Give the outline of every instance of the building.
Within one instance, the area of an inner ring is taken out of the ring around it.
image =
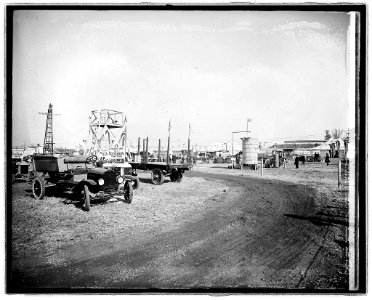
[[[322,144],[326,142],[326,140],[322,139],[323,140],[318,139],[320,140],[294,140],[284,141],[284,144]]]
[[[324,158],[328,152],[329,155],[330,153],[330,149],[329,145],[325,144],[319,145],[321,146],[314,147],[310,149],[310,155],[314,156],[315,154],[319,154],[320,156]]]

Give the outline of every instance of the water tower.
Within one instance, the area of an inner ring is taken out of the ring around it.
[[[249,122],[253,121],[251,119],[247,119],[247,137],[245,137],[241,138],[242,142],[242,152],[241,165],[244,166],[256,166],[258,163],[258,140],[254,138],[250,135],[250,131],[248,129]]]
[[[258,163],[258,140],[251,137],[243,137],[242,139],[241,137],[242,143],[242,153],[241,164],[250,166],[259,164]]]

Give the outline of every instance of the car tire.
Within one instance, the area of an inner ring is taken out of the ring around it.
[[[133,198],[133,188],[132,184],[127,181],[126,181],[124,185],[124,201],[128,203],[131,203]]]
[[[84,194],[84,207],[86,211],[90,211],[90,193],[88,185],[84,185],[84,190],[83,188]]]
[[[152,172],[152,181],[155,185],[159,185],[163,184],[164,180],[164,175],[162,171],[163,170],[158,169],[154,169]]]
[[[12,174],[12,184],[15,184],[16,183],[16,179],[15,174]]]
[[[35,199],[40,200],[44,198],[45,194],[45,183],[44,179],[40,175],[36,175],[32,182],[32,192]]]

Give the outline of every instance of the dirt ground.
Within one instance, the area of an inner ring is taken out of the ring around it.
[[[240,291],[300,290],[307,292],[327,290],[340,292],[348,290],[348,207],[346,186],[337,189],[337,164],[327,166],[313,163],[295,169],[291,164],[285,169],[264,169],[263,179],[260,170],[242,170],[228,169],[227,165],[203,164],[195,166],[192,171],[186,172],[182,183],[173,183],[167,178],[163,185],[157,186],[150,183],[150,172],[141,172],[139,176],[141,180],[140,188],[134,191],[133,203],[115,202],[93,203],[90,212],[83,211],[80,205],[64,194],[57,194],[49,191],[44,199],[38,201],[32,198],[30,188],[26,183],[19,182],[12,186],[11,251],[8,263],[11,267],[11,276],[6,284],[12,291],[34,291],[38,289],[76,291],[81,288],[118,290],[141,289],[169,289],[176,292],[180,289],[189,289],[193,291],[223,290]]]

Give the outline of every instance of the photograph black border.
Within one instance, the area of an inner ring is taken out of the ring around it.
[[[58,4],[54,5],[48,4],[43,5],[37,4],[5,4],[5,87],[5,111],[4,120],[6,176],[5,191],[6,253],[6,294],[74,294],[78,293],[87,294],[187,294],[191,295],[200,294],[291,294],[331,294],[335,295],[356,294],[365,294],[367,290],[367,187],[366,169],[367,165],[367,129],[366,44],[366,4],[264,4],[202,4],[124,4],[120,5],[116,4]],[[157,11],[161,10],[172,11],[276,11],[355,12],[359,14],[359,31],[357,31],[356,44],[358,50],[356,58],[356,99],[355,103],[356,163],[355,185],[356,191],[356,204],[359,228],[359,247],[356,254],[359,263],[356,267],[359,286],[357,290],[312,290],[300,289],[228,288],[218,289],[214,288],[196,289],[99,289],[92,288],[82,289],[77,288],[71,289],[47,288],[19,288],[12,284],[11,272],[12,260],[11,250],[12,232],[11,181],[12,167],[10,163],[11,159],[12,135],[12,67],[13,61],[12,57],[13,51],[12,47],[13,41],[13,15],[16,10],[95,10],[99,11],[110,10],[136,10]]]

